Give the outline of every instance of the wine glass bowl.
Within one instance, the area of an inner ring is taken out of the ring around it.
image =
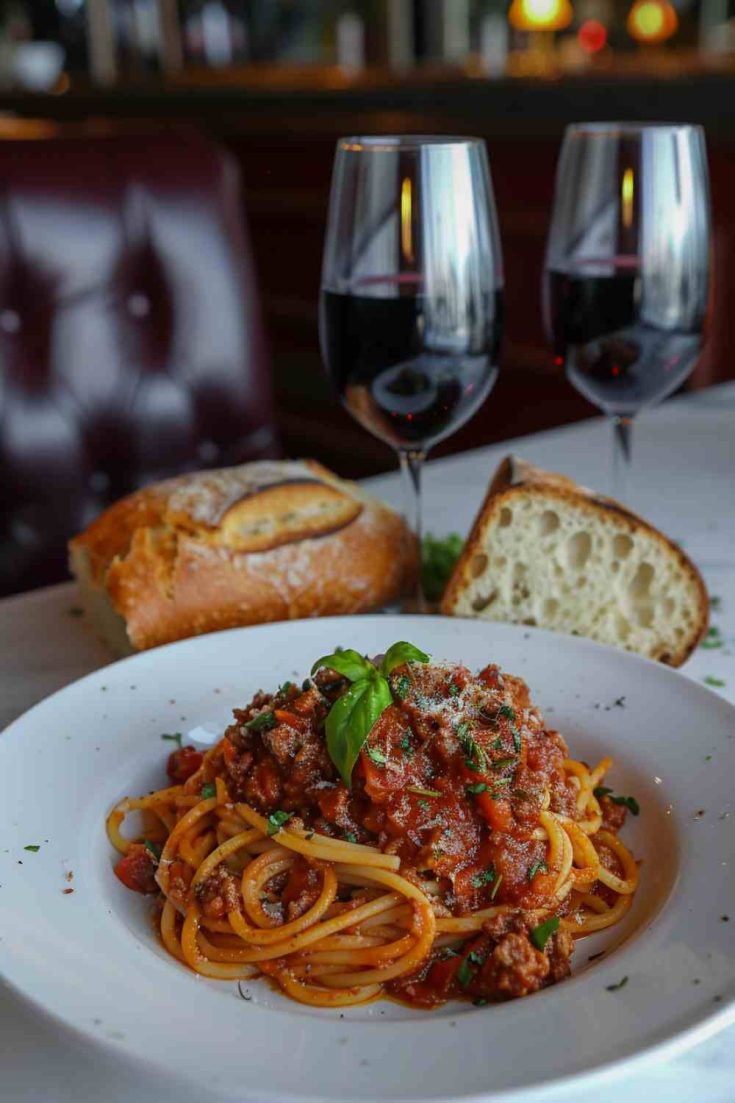
[[[345,138],[337,143],[330,199],[320,301],[320,338],[324,363],[343,404],[362,426],[397,450],[406,481],[409,521],[420,538],[420,470],[427,451],[466,422],[488,396],[497,375],[502,321],[502,264],[492,188],[484,143],[479,139],[436,136]]]
[[[674,124],[575,124],[566,130],[557,172],[552,221],[547,246],[543,298],[545,324],[556,362],[579,392],[613,418],[616,444],[616,496],[624,497],[632,419],[639,411],[666,398],[688,378],[696,364],[704,342],[710,290],[710,223],[708,177],[703,133],[700,127]]]

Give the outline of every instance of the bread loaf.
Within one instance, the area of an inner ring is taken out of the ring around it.
[[[365,612],[395,600],[412,584],[418,566],[415,542],[398,514],[312,460],[296,461],[267,461],[182,476],[141,490],[113,505],[70,543],[70,567],[79,582],[83,602],[101,634],[119,654],[218,629],[293,618]]]
[[[707,592],[698,570],[676,544],[614,500],[598,496],[565,477],[543,471],[511,456],[501,463],[445,591],[441,607],[445,614],[537,625],[616,645],[678,667],[688,656],[707,630],[709,609]]]

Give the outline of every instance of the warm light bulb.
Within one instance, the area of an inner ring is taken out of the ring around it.
[[[562,29],[568,26],[573,17],[573,11],[569,0],[513,0],[508,16],[509,21],[515,29],[525,31],[553,31]]]
[[[662,42],[671,37],[678,28],[678,17],[669,0],[636,0],[628,13],[626,25],[629,34],[638,41],[646,43],[655,43]]]

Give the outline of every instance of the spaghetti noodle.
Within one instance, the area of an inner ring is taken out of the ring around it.
[[[347,684],[326,670],[300,688],[288,685],[273,696],[258,695],[216,746],[202,755],[185,748],[172,754],[168,773],[181,778],[182,751],[193,773],[176,785],[118,803],[107,819],[108,838],[122,856],[115,870],[128,887],[159,894],[161,939],[171,955],[202,976],[238,981],[264,974],[295,1000],[315,1006],[340,1008],[387,994],[415,1005],[432,1006],[458,996],[483,1002],[527,994],[566,976],[573,940],[618,922],[630,907],[638,881],[638,866],[616,834],[626,810],[599,787],[612,763],[607,757],[594,768],[568,757],[562,737],[545,726],[522,681],[489,666],[475,678],[463,666],[406,664],[391,677],[391,687],[403,689],[371,728],[348,791],[324,752],[324,716]],[[128,814],[139,813],[142,834],[133,841],[121,833]]]

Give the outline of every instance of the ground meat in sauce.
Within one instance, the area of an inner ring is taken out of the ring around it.
[[[242,903],[238,879],[226,870],[224,866],[219,865],[208,879],[196,888],[196,895],[204,915],[213,919],[223,919],[229,911],[241,910]]]
[[[602,825],[604,829],[616,833],[622,828],[625,822],[627,814],[627,809],[624,805],[618,804],[611,800],[609,796],[605,795],[600,798],[599,802],[602,813]]]
[[[521,910],[547,907],[552,875],[543,869],[545,842],[534,838],[545,792],[552,810],[575,818],[578,789],[563,770],[568,747],[560,733],[546,728],[540,712],[531,705],[525,683],[491,665],[475,676],[461,664],[404,664],[389,676],[394,701],[374,726],[354,768],[351,791],[344,787],[326,749],[324,722],[332,703],[348,685],[335,671],[321,670],[301,688],[288,683],[274,695],[258,694],[246,709],[236,710],[223,742],[219,769],[233,801],[245,800],[265,816],[282,809],[318,833],[374,845],[401,858],[401,874],[420,884],[425,877],[437,882],[436,913],[460,916],[491,904],[508,904],[516,910],[486,922],[478,938],[435,952],[414,976],[394,981],[389,989],[400,998],[426,1007],[456,995],[496,1001],[527,994],[568,975],[572,938],[558,929],[540,951],[531,942],[529,922]],[[299,858],[278,883],[279,921],[287,922],[308,910],[318,898],[322,879],[318,864]],[[224,915],[240,892],[236,879],[221,869],[201,889],[200,901],[207,915]],[[616,831],[626,811],[604,798],[600,801],[607,828]],[[617,872],[617,858],[605,847],[603,861]],[[559,915],[568,911],[569,901],[559,906]]]

